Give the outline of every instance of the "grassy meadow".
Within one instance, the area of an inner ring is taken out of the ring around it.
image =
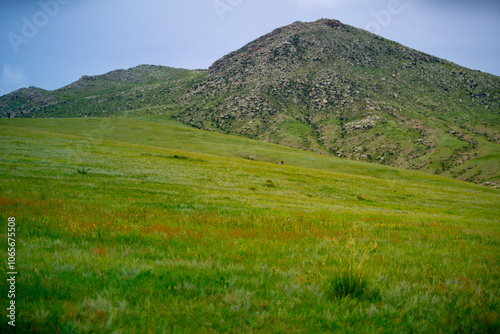
[[[87,119],[22,119],[0,120],[0,186],[1,254],[7,262],[7,217],[16,217],[17,312],[16,327],[19,333],[324,333],[498,333],[500,329],[500,191],[439,176],[335,158],[251,140],[198,130],[174,124],[128,119]],[[7,332],[7,280],[0,282],[3,312],[0,330]]]

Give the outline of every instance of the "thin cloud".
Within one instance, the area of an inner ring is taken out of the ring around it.
[[[8,64],[4,64],[0,80],[0,95],[6,94],[12,91],[26,86],[28,81],[24,72],[22,68],[12,65]]]
[[[294,1],[298,6],[303,7],[311,8],[326,7],[334,7],[343,4],[347,3],[349,1],[343,0],[294,0]]]

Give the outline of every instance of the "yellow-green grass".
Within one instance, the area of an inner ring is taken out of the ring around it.
[[[17,218],[17,326],[24,332],[130,333],[211,332],[333,332],[380,333],[422,332],[495,332],[500,329],[499,302],[500,191],[432,175],[331,158],[273,145],[171,125],[121,119],[62,119],[54,120],[0,120],[0,194],[3,258],[7,259],[7,217]],[[329,292],[328,283],[356,261],[363,262],[363,278],[367,281],[366,293],[341,298]],[[1,296],[7,296],[7,280],[1,280]],[[4,317],[1,329],[8,328]]]

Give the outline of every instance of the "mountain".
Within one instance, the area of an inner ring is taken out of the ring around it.
[[[345,158],[374,162],[446,175],[477,182],[498,177],[498,165],[500,148],[500,78],[461,67],[452,63],[412,49],[334,20],[323,19],[312,23],[297,22],[266,35],[215,62],[203,78],[198,81],[182,99],[188,108],[179,116],[184,122],[205,129],[217,128],[230,133],[236,133],[262,140],[312,150]]]
[[[344,158],[377,163],[443,175],[491,186],[500,186],[500,77],[468,69],[439,58],[420,52],[335,20],[322,19],[311,23],[297,22],[277,29],[216,61],[207,71],[180,71],[163,81],[160,75],[149,81],[139,81],[122,74],[109,74],[94,81],[84,77],[74,84],[53,92],[36,91],[41,97],[23,104],[4,96],[0,100],[1,116],[46,117],[69,117],[147,114],[164,115],[198,128],[243,136]],[[96,84],[105,82],[104,88]]]
[[[75,82],[55,91],[48,91],[33,87],[26,89],[21,89],[0,97],[0,118],[25,117],[72,117],[97,116],[109,116],[145,106],[158,104],[158,99],[151,100],[143,98],[143,93],[161,85],[170,84],[176,86],[178,82],[201,71],[199,70],[191,70],[152,65],[141,65],[127,70],[121,69],[101,75],[93,76],[85,75]],[[161,103],[166,101],[162,98]]]

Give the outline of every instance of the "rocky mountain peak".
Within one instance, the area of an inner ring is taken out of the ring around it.
[[[232,64],[236,64],[236,66],[244,66],[252,64],[252,59],[257,57],[261,63],[268,63],[273,62],[278,54],[293,52],[291,53],[303,52],[304,47],[312,47],[314,41],[318,38],[314,36],[316,33],[320,34],[330,29],[342,29],[346,27],[339,20],[321,19],[314,22],[306,23],[298,21],[286,26],[278,28],[267,34],[247,44],[238,50],[234,51],[218,60],[208,70],[214,73]],[[301,42],[301,37],[306,40]],[[308,45],[301,43],[306,41]],[[316,51],[314,48],[310,51]],[[306,35],[310,32],[310,36]]]
[[[298,22],[278,28],[220,59],[213,64],[202,80],[192,85],[180,100],[186,109],[178,115],[178,119],[195,127],[235,134],[298,148],[303,148],[340,157],[446,174],[477,182],[482,180],[471,172],[479,168],[471,162],[479,142],[471,134],[481,133],[492,147],[500,142],[498,111],[500,107],[500,78],[468,69],[332,19],[321,19],[310,23]],[[458,140],[454,151],[439,146],[438,137]]]

